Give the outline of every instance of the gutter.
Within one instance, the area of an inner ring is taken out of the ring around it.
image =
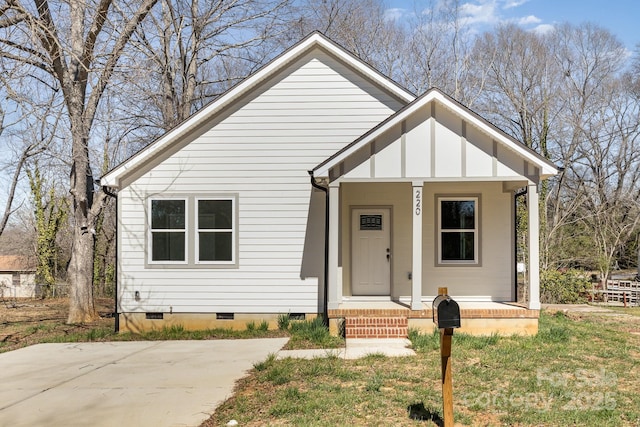
[[[114,332],[119,334],[119,324],[118,301],[118,257],[119,253],[118,244],[118,201],[117,194],[113,193],[109,191],[107,186],[102,186],[102,189],[105,194],[115,199],[116,216],[115,245],[115,254],[114,277],[114,317],[115,321],[114,326]]]
[[[320,185],[316,182],[313,169],[309,171],[311,185],[315,188],[324,192],[325,194],[325,216],[324,239],[324,249],[323,292],[323,318],[325,326],[329,326],[328,309],[328,261],[329,255],[328,251],[329,237],[329,195],[328,188]]]

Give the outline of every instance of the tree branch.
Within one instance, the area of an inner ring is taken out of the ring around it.
[[[24,149],[17,163],[11,182],[3,215],[0,221],[0,237],[5,229],[8,222],[9,218],[13,212],[11,208],[22,169],[28,158],[33,156],[41,152],[46,148],[40,147],[36,144],[32,144]]]
[[[142,4],[132,18],[126,23],[125,27],[118,38],[104,66],[95,86],[92,91],[87,103],[84,116],[86,127],[90,128],[96,113],[102,95],[105,90],[120,57],[121,53],[138,26],[157,2],[159,0],[145,0]]]
[[[42,45],[48,53],[50,58],[52,68],[56,77],[60,83],[63,91],[67,96],[69,89],[67,86],[67,71],[68,69],[63,57],[56,29],[48,4],[48,0],[34,0],[38,10],[39,18],[30,16],[32,24],[36,26],[34,29]]]

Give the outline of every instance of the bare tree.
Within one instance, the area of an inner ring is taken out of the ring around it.
[[[313,31],[319,31],[340,44],[359,58],[373,66],[387,76],[394,78],[400,78],[400,65],[404,43],[406,33],[400,24],[386,14],[386,8],[383,2],[379,0],[304,0],[299,3],[300,16],[291,24],[290,28],[283,37],[283,44],[288,45]]]
[[[582,213],[578,218],[593,241],[591,262],[599,269],[602,278],[607,278],[616,258],[624,251],[624,247],[637,232],[640,219],[640,105],[625,92],[621,90],[621,82],[617,80],[606,84],[607,97],[581,127],[582,143],[579,148],[577,157],[569,168],[575,178],[569,188],[573,196],[582,200]]]
[[[588,264],[599,269],[602,276],[607,277],[621,245],[625,245],[637,227],[637,215],[632,214],[637,204],[637,177],[638,163],[636,142],[638,130],[638,102],[632,98],[623,81],[625,58],[624,46],[608,31],[593,24],[584,24],[576,27],[569,25],[561,26],[553,35],[555,43],[555,62],[562,68],[562,78],[560,92],[564,101],[560,121],[564,144],[557,146],[567,168],[557,189],[557,197],[579,203],[580,208],[567,216],[567,207],[557,203],[554,208],[554,217],[571,218],[569,228],[578,231],[577,239],[582,234],[588,235],[591,242],[591,253],[586,255]]]
[[[89,322],[97,317],[93,299],[92,283],[95,221],[102,207],[105,195],[95,188],[89,149],[93,124],[100,102],[117,66],[118,62],[132,35],[158,0],[141,0],[134,5],[116,0],[75,0],[70,2],[49,0],[33,0],[33,3],[20,0],[10,0],[0,7],[0,57],[5,64],[31,68],[32,83],[44,91],[58,93],[63,100],[70,137],[70,191],[72,199],[73,250],[68,269],[68,278],[70,282],[70,305],[68,323]]]
[[[41,148],[35,144],[31,144],[22,149],[17,158],[12,160],[15,161],[14,170],[10,180],[9,189],[6,198],[4,210],[0,219],[0,236],[2,235],[9,221],[10,217],[15,210],[13,206],[14,199],[16,194],[16,190],[24,167],[28,159],[41,151]]]
[[[22,97],[19,92],[13,90],[8,84],[10,78],[15,78],[17,74],[0,73],[0,80],[2,87],[0,94],[5,100],[5,106],[0,105],[0,141],[4,145],[2,151],[5,165],[3,169],[7,172],[11,171],[6,194],[5,205],[0,222],[0,237],[6,228],[12,214],[16,209],[14,203],[24,168],[30,160],[43,152],[50,141],[52,129],[56,128],[58,119],[50,117],[48,121],[42,123],[36,119],[41,114],[50,112],[51,103],[46,103],[42,106],[37,104],[31,97]]]
[[[555,126],[562,103],[558,96],[561,74],[552,57],[553,48],[547,36],[525,31],[514,24],[499,26],[494,32],[482,34],[476,41],[473,55],[480,66],[488,70],[482,93],[475,105],[485,116],[526,145],[547,158],[551,158],[549,145],[554,138]],[[541,249],[541,261],[543,268],[549,264],[549,229],[547,225],[548,183],[544,182],[540,188]],[[520,256],[526,259],[526,236],[527,230],[525,201],[518,199],[517,211],[518,215],[518,247]]]
[[[150,127],[165,131],[189,117],[193,112],[262,65],[275,54],[269,41],[282,31],[290,13],[289,0],[222,0],[213,2],[200,0],[161,0],[160,5],[137,30],[131,40],[135,48],[132,52],[138,62],[143,61],[149,65],[139,70],[139,79],[128,75],[129,83],[136,88],[123,102],[128,110],[141,111],[150,123]]]
[[[401,50],[400,82],[416,93],[422,93],[432,87],[438,87],[465,105],[472,107],[477,98],[482,94],[488,69],[477,64],[486,64],[486,56],[488,52],[482,52],[482,58],[477,58],[478,52],[472,48],[475,37],[470,26],[466,25],[461,14],[461,2],[457,0],[441,1],[431,0],[425,4],[421,3],[422,8],[413,12],[406,27],[405,45]]]

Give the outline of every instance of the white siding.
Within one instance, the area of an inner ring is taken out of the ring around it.
[[[19,285],[14,284],[14,273],[0,273],[0,297],[7,298],[33,298],[37,296],[37,287],[35,281],[35,273],[17,273],[19,276]]]
[[[300,278],[311,193],[308,171],[401,107],[400,103],[350,69],[319,50],[315,50],[287,68],[223,117],[212,122],[212,128],[119,192],[120,311],[227,312],[263,313],[280,312],[316,312],[318,305],[318,281],[316,277]],[[178,269],[146,268],[145,263],[146,230],[145,210],[147,197],[161,193],[197,196],[228,194],[238,196],[239,267],[229,269]],[[137,290],[140,301],[133,299]]]

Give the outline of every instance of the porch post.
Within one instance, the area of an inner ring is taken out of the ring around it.
[[[423,181],[412,181],[412,215],[413,219],[412,238],[412,279],[411,310],[422,310],[422,246],[423,239],[422,224],[422,213],[424,209],[423,202]]]
[[[529,184],[527,194],[528,224],[528,246],[529,260],[528,264],[529,298],[528,308],[537,310],[541,308],[540,301],[539,246],[539,229],[540,225],[539,214],[539,198],[537,184]]]
[[[338,286],[338,274],[339,224],[339,183],[333,183],[329,184],[329,231],[328,254],[328,300],[327,305],[329,310],[333,309],[337,309],[342,299],[342,290]]]

